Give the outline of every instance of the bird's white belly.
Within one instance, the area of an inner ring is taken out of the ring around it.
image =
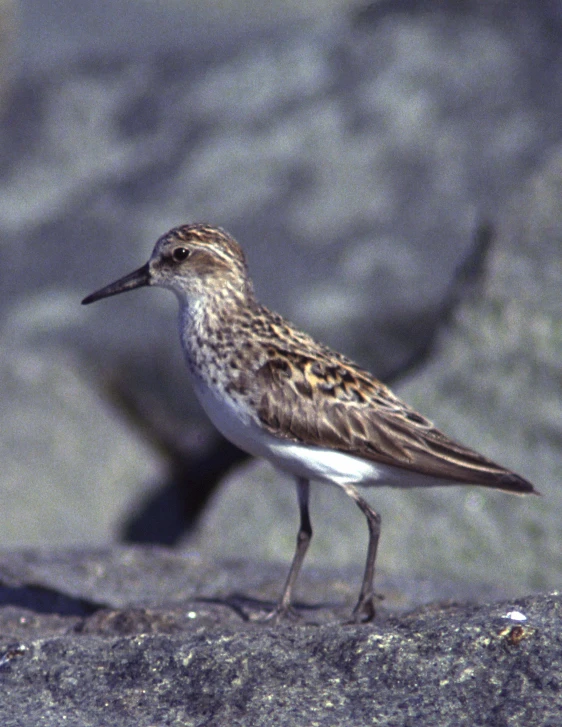
[[[193,382],[197,396],[212,422],[223,435],[234,444],[250,454],[267,459],[279,469],[295,476],[340,485],[349,484],[367,486],[382,485],[398,487],[427,486],[443,484],[443,480],[439,480],[399,468],[377,463],[343,452],[327,448],[302,444],[278,438],[261,429],[251,418],[248,412],[231,400],[214,393],[200,380],[194,377]]]

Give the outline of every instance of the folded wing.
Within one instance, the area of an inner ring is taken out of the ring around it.
[[[309,445],[328,447],[380,463],[418,472],[453,483],[477,484],[522,494],[536,492],[528,481],[446,436],[429,421],[408,407],[366,371],[360,370],[341,356],[336,364],[332,355],[324,357],[299,355],[295,361],[294,351],[288,356],[280,348],[257,372],[255,383],[259,403],[258,412],[261,423],[272,435]]]

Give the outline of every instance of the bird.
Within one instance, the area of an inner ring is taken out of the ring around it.
[[[293,591],[313,534],[308,502],[311,481],[339,485],[357,505],[366,518],[369,535],[365,567],[358,599],[351,615],[352,623],[368,622],[375,617],[374,572],[382,517],[358,492],[358,486],[424,487],[442,485],[478,485],[516,494],[539,494],[529,481],[443,434],[432,422],[407,405],[373,375],[343,355],[318,342],[257,300],[242,248],[226,230],[204,223],[178,225],[158,239],[147,264],[84,298],[83,305],[144,286],[156,286],[172,290],[179,302],[179,332],[190,381],[205,412],[223,436],[248,453],[265,459],[295,479],[300,520],[295,551],[279,602],[267,617],[277,620],[298,616],[293,605]]]

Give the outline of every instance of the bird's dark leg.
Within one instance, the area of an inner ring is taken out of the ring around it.
[[[283,589],[282,596],[276,609],[270,616],[280,618],[292,614],[291,605],[293,588],[297,579],[312,537],[312,528],[309,515],[309,480],[304,478],[299,477],[296,482],[300,516],[300,526],[298,531],[296,548],[295,552],[288,576]]]
[[[363,579],[358,601],[352,613],[352,618],[355,623],[371,621],[375,615],[373,584],[376,557],[381,525],[381,517],[359,494],[353,485],[344,485],[343,489],[357,504],[367,518],[369,530],[369,539],[367,557]]]

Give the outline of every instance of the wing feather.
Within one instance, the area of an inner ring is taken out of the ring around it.
[[[404,404],[388,389],[367,372],[359,369],[342,357],[335,363],[333,357],[300,355],[295,364],[293,351],[289,354],[279,349],[276,356],[269,356],[257,372],[254,383],[260,392],[258,414],[262,426],[276,436],[309,445],[331,448],[376,462],[420,473],[450,482],[477,484],[521,493],[535,491],[530,483],[474,451],[447,437],[428,420]]]

